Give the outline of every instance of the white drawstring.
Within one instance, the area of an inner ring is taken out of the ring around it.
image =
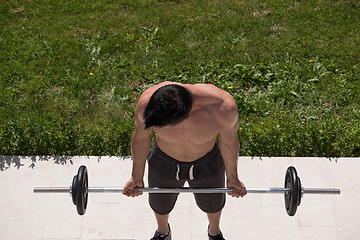
[[[192,165],[189,171],[189,176],[190,180],[194,180],[194,176],[193,171],[194,165]]]
[[[192,165],[189,170],[189,178],[190,180],[194,180],[194,172],[193,174],[194,165]],[[179,175],[180,171],[180,167],[177,163],[176,181],[177,180],[179,181],[180,180]]]
[[[176,178],[179,182],[180,179],[179,178],[180,168],[180,167],[177,163],[177,167]]]

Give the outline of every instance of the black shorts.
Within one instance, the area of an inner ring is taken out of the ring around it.
[[[183,187],[186,181],[187,181],[190,187],[195,188],[221,188],[225,187],[225,172],[224,163],[218,147],[217,142],[211,151],[199,159],[192,162],[182,162],[175,159],[162,152],[155,141],[154,145],[148,157],[148,162],[149,170],[148,177],[149,187],[174,188]],[[197,204],[201,210],[207,213],[215,213],[219,211],[224,207],[226,198],[224,193],[197,193],[199,194],[194,193],[195,199]],[[149,193],[149,203],[154,212],[161,215],[165,215],[171,212],[176,202],[179,193]]]

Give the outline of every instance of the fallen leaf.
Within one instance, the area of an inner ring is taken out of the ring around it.
[[[24,8],[15,8],[17,9],[13,9],[12,8],[11,13],[16,14],[14,13],[19,13],[24,11]]]

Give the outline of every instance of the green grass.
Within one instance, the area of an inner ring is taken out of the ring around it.
[[[240,155],[257,156],[360,156],[360,54],[360,5],[357,0],[301,1],[260,0],[242,1],[161,1],[149,0],[129,1],[125,0],[79,1],[9,1],[0,3],[0,132],[0,155],[128,155],[131,135],[134,127],[132,120],[133,110],[142,91],[153,84],[167,80],[188,83],[211,83],[232,93],[239,106],[240,125],[239,136],[241,146]]]

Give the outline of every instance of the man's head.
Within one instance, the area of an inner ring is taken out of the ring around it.
[[[175,84],[169,84],[161,87],[154,92],[149,101],[144,111],[145,129],[152,127],[157,127],[172,126],[177,124],[181,122],[187,118],[192,108],[192,96],[190,92],[185,88],[179,85]]]

